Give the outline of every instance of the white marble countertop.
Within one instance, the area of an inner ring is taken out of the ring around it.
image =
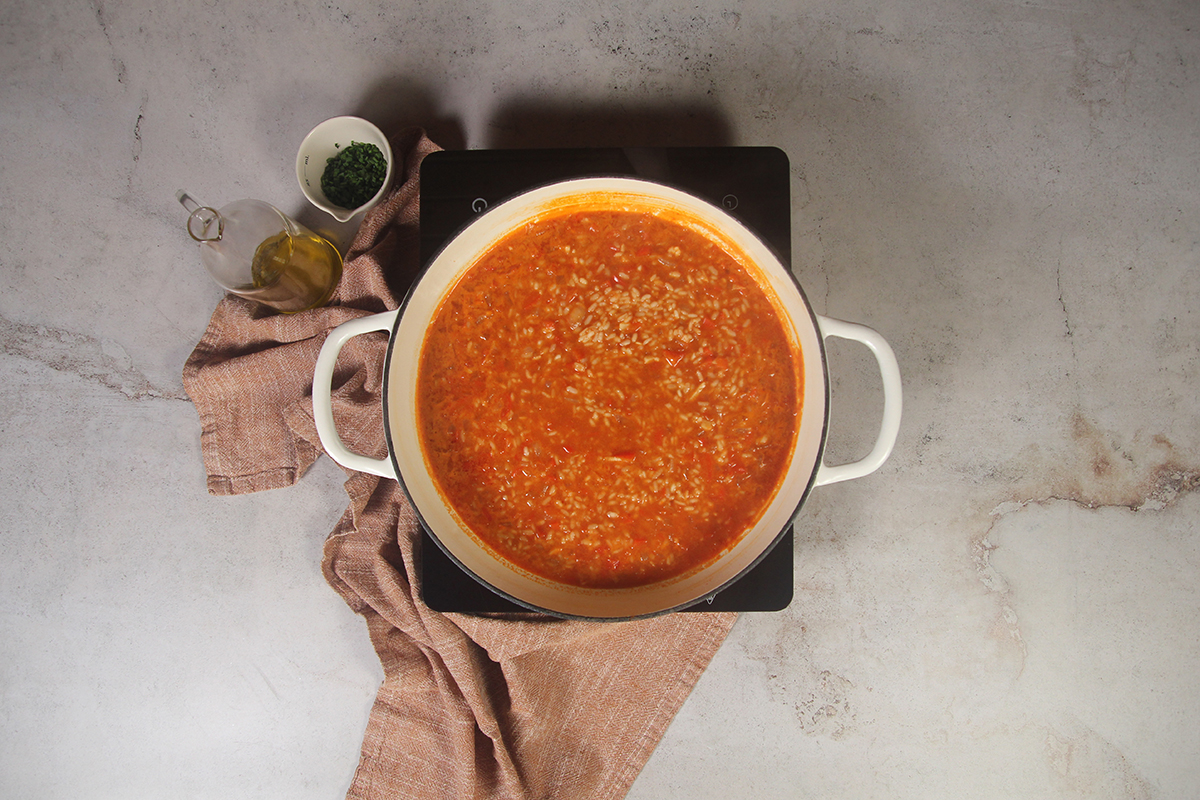
[[[176,188],[217,205],[248,195],[303,212],[291,165],[299,141],[316,121],[350,112],[386,125],[423,123],[447,146],[571,145],[599,135],[633,144],[717,142],[780,146],[792,160],[794,270],[820,313],[872,325],[893,343],[905,376],[905,418],[894,456],[876,475],[815,491],[797,521],[795,601],[785,613],[742,616],[635,784],[630,797],[1191,798],[1200,794],[1200,453],[1200,5],[1190,2],[789,2],[443,3],[129,2],[53,3],[11,0],[0,14],[0,127],[5,145],[0,161],[0,475],[4,555],[0,562],[0,796],[18,798],[342,797],[381,672],[363,626],[320,576],[321,543],[345,507],[341,470],[324,459],[294,488],[235,499],[206,495],[196,420],[179,372],[218,298],[185,234]],[[878,375],[862,347],[833,344],[832,461],[864,452],[880,410]]]

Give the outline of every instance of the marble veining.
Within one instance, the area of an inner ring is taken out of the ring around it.
[[[67,373],[101,385],[120,393],[124,398],[135,400],[154,398],[188,400],[186,395],[177,387],[164,388],[152,385],[145,376],[135,368],[129,355],[119,343],[111,340],[100,340],[80,333],[38,325],[15,323],[0,316],[0,340],[5,354],[42,364],[60,372]]]
[[[321,119],[360,114],[387,128],[420,123],[445,147],[683,144],[778,145],[791,159],[793,269],[816,312],[873,326],[894,346],[905,380],[905,419],[892,459],[872,477],[815,490],[796,520],[795,601],[784,613],[742,616],[633,786],[630,798],[1194,798],[1200,791],[1200,397],[1200,5],[1184,0],[1115,3],[839,2],[617,0],[609,5],[341,0],[323,5],[115,0],[63,5],[14,0],[1,11],[0,158],[0,506],[0,796],[41,798],[340,797],[348,786],[381,670],[361,624],[320,576],[321,543],[344,509],[343,472],[323,458],[294,488],[245,497],[209,497],[199,453],[199,424],[179,375],[221,294],[201,268],[174,193],[180,187],[214,206],[247,196],[269,201],[344,245],[354,233],[305,205],[291,167],[301,137]],[[830,463],[868,451],[882,404],[874,362],[858,345],[830,341]]]

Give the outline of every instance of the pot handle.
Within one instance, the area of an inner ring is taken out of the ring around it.
[[[344,322],[329,333],[322,347],[315,365],[313,383],[313,410],[317,431],[323,448],[334,461],[346,468],[396,480],[397,478],[392,462],[388,459],[377,459],[353,453],[346,448],[337,432],[333,415],[331,394],[334,369],[337,357],[345,343],[353,337],[378,330],[391,331],[397,318],[398,309]]]
[[[877,360],[883,384],[884,406],[880,430],[872,451],[862,460],[842,465],[830,466],[823,462],[819,465],[813,486],[821,486],[862,477],[872,473],[885,463],[893,449],[899,431],[902,407],[902,383],[897,360],[891,347],[879,333],[868,327],[818,315],[817,319],[822,338],[836,337],[860,342],[869,348]]]

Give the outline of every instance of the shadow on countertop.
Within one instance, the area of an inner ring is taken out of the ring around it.
[[[371,120],[388,135],[392,136],[409,127],[416,126],[423,127],[430,138],[443,149],[464,149],[466,145],[464,132],[457,118],[445,116],[439,113],[433,94],[423,87],[415,85],[410,80],[399,78],[389,78],[378,82],[365,92],[353,114]]]
[[[725,118],[717,109],[697,105],[663,106],[647,105],[631,106],[625,103],[586,105],[531,101],[517,101],[501,107],[489,123],[487,147],[497,148],[647,147],[729,146],[731,142],[730,128]]]

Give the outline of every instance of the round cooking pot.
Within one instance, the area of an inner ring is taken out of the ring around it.
[[[400,481],[423,526],[451,559],[488,588],[532,610],[568,617],[609,620],[642,617],[679,609],[710,597],[756,565],[777,542],[813,487],[865,476],[884,464],[896,440],[901,416],[901,379],[895,356],[886,341],[871,328],[815,315],[791,273],[756,235],[722,209],[689,194],[656,183],[626,178],[586,178],[552,184],[526,192],[486,211],[449,241],[423,272],[399,309],[348,322],[330,332],[315,367],[313,397],[316,424],[324,450],[342,466]],[[802,407],[795,444],[782,482],[762,517],[738,542],[714,560],[679,577],[646,586],[612,589],[583,588],[557,583],[521,569],[494,553],[471,533],[447,505],[427,467],[419,439],[416,396],[418,367],[425,334],[442,300],[469,268],[499,240],[547,212],[599,208],[663,212],[718,241],[755,273],[768,292],[773,293],[787,331],[802,360]],[[832,467],[822,462],[828,422],[828,381],[824,339],[831,336],[862,342],[876,356],[885,393],[882,423],[874,447],[866,459]],[[337,354],[349,338],[376,330],[389,331],[390,338],[384,370],[382,407],[389,458],[375,459],[349,452],[337,434],[331,408],[331,383]]]

